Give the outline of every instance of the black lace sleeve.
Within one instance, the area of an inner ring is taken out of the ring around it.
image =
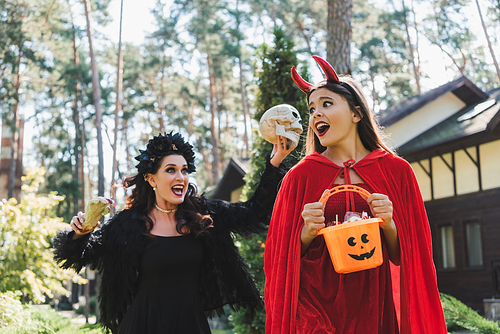
[[[268,159],[266,164],[266,168],[261,177],[260,182],[253,196],[248,201],[232,203],[221,200],[206,200],[206,204],[209,214],[213,217],[215,229],[221,229],[226,230],[243,235],[263,231],[269,223],[270,218],[281,180],[288,170],[286,166],[282,164],[278,167],[273,166]]]

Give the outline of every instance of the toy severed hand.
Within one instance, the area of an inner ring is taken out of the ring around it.
[[[110,199],[103,197],[99,197],[89,201],[87,205],[85,213],[79,212],[77,216],[74,216],[70,225],[77,235],[84,235],[92,232],[95,228],[99,226],[99,221],[101,217],[109,213],[112,205],[114,206],[114,202]]]

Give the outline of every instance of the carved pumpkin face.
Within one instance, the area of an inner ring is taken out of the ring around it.
[[[373,247],[370,251],[369,245],[370,241],[367,233],[363,233],[360,238],[349,237],[347,241],[348,245],[352,247],[352,251],[360,251],[359,255],[348,253],[351,258],[361,261],[366,259],[370,259],[373,255],[375,251],[376,247]]]

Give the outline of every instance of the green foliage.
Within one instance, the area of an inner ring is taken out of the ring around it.
[[[497,322],[485,319],[476,312],[452,296],[441,293],[440,296],[443,307],[448,330],[453,330],[466,329],[478,334],[493,334],[500,333],[500,328]]]
[[[37,194],[45,173],[43,168],[26,169],[27,175],[23,178],[24,184],[22,188],[21,200],[19,204],[15,199],[3,200],[0,204],[0,262],[2,266],[0,270],[0,291],[22,291],[23,300],[37,302],[44,302],[47,297],[52,298],[57,294],[68,294],[63,284],[71,279],[79,284],[85,282],[81,277],[71,272],[60,269],[54,261],[51,249],[51,241],[58,230],[67,226],[58,218],[54,214],[54,207],[64,198],[53,194],[43,195]]]
[[[414,79],[412,74],[409,51],[406,38],[404,34],[405,30],[404,24],[405,12],[395,10],[391,11],[390,6],[381,7],[363,0],[356,0],[353,9],[353,40],[358,50],[353,53],[353,65],[356,78],[367,88],[376,87],[376,78],[382,78],[384,85],[382,89],[372,89],[372,96],[375,105],[371,107],[390,105],[415,95]]]
[[[93,316],[95,316],[97,313],[97,297],[95,296],[91,296],[89,299],[89,314]],[[78,309],[75,310],[76,315],[77,314],[81,314],[81,315],[85,314],[85,305],[83,304],[84,305],[79,305]]]
[[[22,294],[19,291],[13,292],[10,291],[5,293],[0,293],[0,328],[11,325],[14,326],[19,326],[22,322],[22,317],[23,307],[18,297]]]
[[[103,333],[99,325],[79,325],[72,323],[70,319],[63,316],[51,309],[45,309],[27,305],[22,305],[15,297],[14,299],[11,292],[4,294],[0,294],[0,309],[2,312],[0,315],[0,334],[51,334],[55,333],[64,334],[70,334],[81,333],[94,334]],[[11,317],[11,321],[1,321],[5,318],[3,310],[15,310],[15,316]]]
[[[256,110],[255,119],[259,120],[265,111],[275,105],[285,103],[295,106],[300,113],[303,120],[307,120],[308,113],[304,93],[297,88],[290,76],[291,67],[298,64],[293,42],[287,39],[281,29],[275,29],[274,34],[274,47],[269,47],[265,44],[261,46],[258,55],[260,65],[257,96],[255,106]],[[264,250],[267,233],[261,233],[245,238],[240,238],[240,252],[250,266],[250,269],[261,292],[263,292],[265,279],[264,272]],[[254,192],[260,180],[260,176],[265,168],[266,161],[265,157],[272,151],[272,145],[264,140],[256,131],[254,134],[253,149],[250,162],[251,166],[251,172],[245,176],[246,184],[244,190],[244,196],[249,199]],[[260,311],[254,317],[246,310],[233,313],[234,330],[239,334],[252,333],[265,333],[265,311]],[[295,164],[300,158],[300,153],[303,147],[303,137],[292,155],[287,158],[289,164]],[[308,125],[304,125],[305,131]],[[306,80],[307,75],[303,73]],[[304,67],[303,72],[307,72]]]

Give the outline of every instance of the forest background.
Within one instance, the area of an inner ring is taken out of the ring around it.
[[[24,165],[46,167],[46,191],[56,191],[66,198],[58,205],[58,214],[68,220],[84,203],[84,198],[114,193],[124,175],[133,173],[134,157],[150,135],[166,131],[181,131],[197,148],[199,170],[194,177],[201,190],[209,190],[216,185],[230,156],[248,157],[252,148],[257,78],[263,64],[255,55],[261,44],[272,43],[274,28],[279,26],[294,44],[299,62],[311,66],[311,55],[316,54],[327,58],[340,73],[351,74],[364,86],[375,111],[435,87],[463,74],[485,91],[498,85],[500,74],[493,55],[499,45],[500,27],[500,2],[496,0],[398,0],[354,0],[350,12],[334,1],[187,1],[151,2],[150,20],[143,29],[145,4],[105,0],[90,1],[56,0],[5,0],[0,5],[2,24],[0,31],[0,107],[3,122],[15,130],[22,118],[26,121]],[[127,30],[136,37],[145,27],[148,31],[141,44],[126,42]],[[343,14],[351,25],[329,33]],[[125,33],[119,31],[122,5],[128,15],[121,25]],[[313,64],[310,71],[317,82],[320,71]],[[479,23],[479,8],[484,20],[482,28]],[[15,154],[14,134],[11,155]],[[139,15],[132,15],[135,6]]]
[[[123,206],[125,193],[120,183],[124,176],[134,173],[134,158],[150,136],[164,131],[180,131],[195,147],[198,167],[194,179],[201,191],[209,191],[216,186],[230,157],[251,158],[253,173],[247,177],[245,196],[251,195],[265,154],[272,147],[260,139],[256,130],[259,117],[270,106],[284,102],[296,105],[304,119],[307,112],[302,93],[294,86],[289,76],[290,66],[296,65],[303,76],[314,82],[321,80],[321,73],[311,61],[311,54],[326,57],[341,74],[350,74],[361,83],[375,112],[463,75],[485,91],[499,86],[500,74],[495,53],[500,53],[500,0],[440,0],[264,1],[260,0],[204,1],[179,0],[147,2],[108,0],[0,0],[0,107],[3,129],[11,134],[11,161],[15,161],[21,126],[24,121],[24,168],[31,167],[26,177],[25,200],[2,202],[2,217],[22,217],[24,226],[47,213],[59,222],[67,222],[92,197],[106,195],[116,199],[118,210]],[[22,300],[42,302],[55,291],[63,291],[57,280],[82,279],[56,273],[35,273],[40,264],[33,260],[29,271],[18,263],[5,280],[7,268],[0,269],[0,291],[22,290]],[[259,284],[263,282],[261,268],[264,234],[241,241],[241,250],[251,264]],[[235,316],[236,323],[256,322],[240,329],[242,333],[262,327],[263,317],[250,321],[244,313]],[[30,247],[51,248],[48,228],[40,241],[35,233]],[[3,241],[0,260],[12,258]],[[29,203],[41,196],[48,199],[37,207]],[[145,23],[140,14],[149,9],[151,18]],[[49,276],[54,280],[46,285],[37,275]],[[292,163],[300,158],[300,147],[290,159]],[[62,226],[40,218],[41,225]],[[15,280],[26,283],[18,290],[12,285]],[[1,225],[2,240],[11,233]],[[15,184],[9,184],[9,198],[13,197]],[[10,174],[15,175],[16,164],[11,163]],[[142,31],[147,30],[144,38],[133,36]],[[45,253],[39,261],[50,261]],[[19,276],[11,275],[17,269]]]

